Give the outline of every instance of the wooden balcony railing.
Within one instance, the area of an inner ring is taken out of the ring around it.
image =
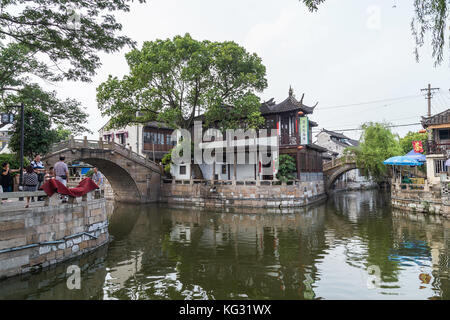
[[[445,143],[438,143],[435,141],[427,141],[425,144],[425,149],[428,155],[429,154],[447,154],[448,151],[450,151],[450,144],[449,142]]]
[[[280,146],[284,146],[299,145],[299,138],[297,134],[281,134],[279,137],[279,142]]]

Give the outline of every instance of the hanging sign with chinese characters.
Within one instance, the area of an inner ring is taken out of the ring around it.
[[[308,118],[304,116],[305,117],[300,117],[299,126],[300,144],[303,145],[307,145],[309,142],[309,120]]]
[[[424,151],[422,143],[422,141],[414,141],[412,142],[413,146],[414,152],[419,153],[423,153]]]

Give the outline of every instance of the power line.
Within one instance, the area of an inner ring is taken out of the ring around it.
[[[433,91],[440,90],[440,88],[431,88],[431,84],[428,84],[428,87],[420,90],[423,91],[427,91],[426,98],[428,101],[428,117],[431,117],[431,100],[433,96]]]
[[[421,123],[411,123],[411,124],[393,125],[385,126],[388,128],[406,127],[408,126],[421,125]],[[362,131],[365,129],[359,128],[355,128],[353,129],[333,129],[328,131],[332,131],[341,132],[354,131]],[[316,132],[320,132],[320,130],[318,131],[314,131]]]
[[[390,122],[402,120],[414,119],[419,117],[422,115],[415,115],[417,116],[412,116],[399,118],[387,120],[384,119],[383,121],[387,121]],[[355,123],[355,122],[350,123],[346,123],[336,124],[334,121],[333,125],[340,126],[353,126],[358,125],[362,122]],[[323,125],[321,124],[322,127],[326,127],[328,125]]]
[[[410,95],[412,96],[407,96],[394,98],[377,100],[370,101],[357,103],[340,105],[325,107],[319,107],[317,111],[332,109],[349,107],[363,105],[378,103],[383,102],[399,100],[415,98],[423,96],[421,95]]]

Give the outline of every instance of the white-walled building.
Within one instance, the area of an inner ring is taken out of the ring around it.
[[[130,125],[120,129],[107,129],[109,123],[108,121],[99,131],[99,137],[108,142],[114,142],[122,145],[141,155],[146,156],[155,161],[160,161],[165,154],[172,149],[176,142],[171,140],[171,134],[174,131],[164,124],[159,122],[150,122],[144,125]]]
[[[171,174],[175,179],[186,180],[192,178],[196,179],[217,180],[257,180],[271,180],[276,179],[277,169],[277,163],[280,155],[289,155],[296,166],[291,175],[294,179],[301,181],[318,181],[323,182],[322,161],[322,154],[326,149],[312,143],[312,128],[319,125],[310,119],[316,106],[308,106],[303,103],[304,95],[297,101],[292,88],[290,88],[288,97],[278,104],[272,99],[261,104],[260,109],[261,115],[266,119],[264,128],[270,131],[268,137],[260,139],[253,144],[255,149],[250,151],[248,147],[245,152],[245,161],[238,161],[235,170],[234,161],[217,161],[214,166],[210,163],[206,164],[190,165],[192,159],[188,159],[190,163],[181,163],[171,166]],[[265,152],[253,159],[254,150],[265,149],[270,150],[270,146],[276,147],[266,155],[272,160],[268,162],[261,157],[266,157]],[[219,141],[204,143],[206,149],[226,148],[227,142],[219,145]],[[234,140],[230,139],[229,144],[243,144],[245,140]]]

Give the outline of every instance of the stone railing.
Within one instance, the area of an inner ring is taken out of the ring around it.
[[[84,139],[75,139],[72,137],[68,140],[64,141],[54,144],[50,152],[51,154],[59,152],[64,150],[77,149],[92,149],[109,150],[120,153],[122,155],[129,158],[134,161],[146,166],[156,166],[160,168],[159,164],[150,160],[150,159],[139,154],[127,148],[123,145],[113,142],[103,141],[101,137],[99,140],[88,140],[86,136]]]
[[[332,161],[323,162],[323,171],[327,171],[339,166],[347,164],[355,163],[355,158],[352,156],[342,156],[342,157],[330,160]]]

